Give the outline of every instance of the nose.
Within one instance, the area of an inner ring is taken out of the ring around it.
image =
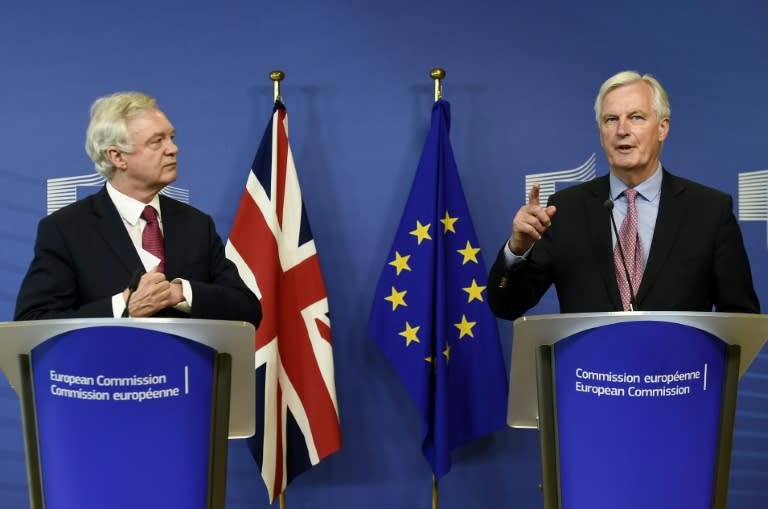
[[[628,119],[626,118],[619,118],[617,121],[617,134],[620,136],[626,136],[628,133]]]
[[[178,153],[180,149],[179,148],[175,143],[173,139],[169,139],[169,143],[166,149],[167,154],[172,155],[174,155]]]

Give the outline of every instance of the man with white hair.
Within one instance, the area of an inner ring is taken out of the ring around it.
[[[177,178],[177,148],[173,126],[152,97],[136,92],[122,92],[97,99],[92,106],[90,123],[87,130],[86,151],[107,182],[103,189],[42,219],[39,224],[33,259],[18,294],[15,313],[15,320],[82,317],[160,316],[249,321],[258,327],[261,318],[260,302],[239,277],[237,269],[224,255],[224,248],[211,217],[196,209],[158,193]],[[134,288],[128,288],[130,279],[136,279]]]
[[[539,185],[533,185],[527,204],[520,208],[513,220],[511,236],[502,248],[489,274],[488,297],[491,308],[500,318],[515,319],[535,305],[551,285],[555,284],[561,313],[637,310],[717,311],[759,313],[759,306],[740,229],[732,210],[732,197],[719,191],[673,175],[661,165],[660,154],[670,128],[670,107],[667,93],[654,77],[626,70],[609,78],[601,87],[595,103],[595,111],[601,142],[610,166],[610,174],[553,194],[545,207],[539,203]],[[611,213],[621,228],[611,229]]]

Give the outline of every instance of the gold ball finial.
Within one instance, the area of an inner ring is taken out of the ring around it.
[[[438,67],[434,68],[430,71],[430,76],[434,79],[444,79],[446,75],[446,73],[444,69]]]
[[[272,81],[274,81],[278,82],[283,80],[285,76],[284,72],[279,70],[275,70],[271,72],[270,72],[269,76]]]

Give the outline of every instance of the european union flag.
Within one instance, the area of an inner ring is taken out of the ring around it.
[[[487,274],[461,185],[449,138],[450,104],[440,99],[433,105],[431,126],[405,209],[377,288],[369,323],[369,333],[396,369],[423,416],[423,452],[437,480],[451,469],[450,453],[454,448],[504,427],[507,401],[507,379],[500,346],[496,321],[485,301]]]

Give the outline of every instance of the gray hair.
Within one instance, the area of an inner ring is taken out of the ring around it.
[[[130,153],[132,149],[127,128],[126,121],[158,108],[156,98],[137,92],[119,92],[108,96],[101,97],[95,100],[90,109],[90,121],[86,134],[85,150],[94,163],[97,172],[102,175],[108,180],[112,178],[115,168],[108,156],[108,150],[112,145],[121,151]]]
[[[623,71],[614,75],[604,82],[600,88],[599,92],[594,104],[595,116],[598,126],[600,125],[602,113],[602,105],[605,95],[613,89],[639,81],[643,81],[652,87],[652,105],[657,117],[657,122],[665,118],[669,119],[671,115],[670,103],[667,93],[660,83],[650,74],[641,75],[635,71]]]

